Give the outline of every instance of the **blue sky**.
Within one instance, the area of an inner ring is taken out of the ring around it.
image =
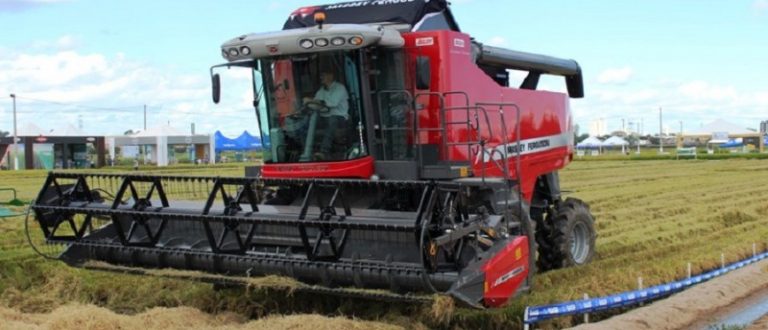
[[[177,129],[185,132],[193,121],[201,132],[220,130],[230,134],[256,129],[256,121],[245,96],[234,96],[218,107],[210,102],[208,66],[222,62],[218,48],[223,41],[245,33],[278,30],[291,11],[304,5],[323,4],[294,0],[272,1],[187,1],[9,0],[0,1],[0,131],[12,129],[10,92],[18,94],[19,128],[33,122],[45,130],[82,121],[84,131],[99,134],[120,134],[126,130],[143,127],[142,106],[148,105],[149,126],[169,123]],[[603,118],[610,130],[620,129],[623,123],[645,122],[645,131],[657,131],[658,108],[663,106],[666,124],[675,132],[682,120],[687,131],[720,117],[746,127],[758,128],[759,121],[768,119],[768,0],[743,0],[547,1],[453,0],[452,9],[461,29],[480,41],[519,50],[577,59],[585,72],[586,98],[572,101],[575,118],[585,133],[593,121]],[[542,81],[545,88],[564,90],[562,80],[553,78]]]

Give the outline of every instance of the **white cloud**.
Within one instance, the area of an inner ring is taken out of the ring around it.
[[[625,68],[612,69],[608,69],[600,73],[597,79],[598,83],[605,84],[623,84],[628,82],[633,75],[633,69],[629,67],[623,67]]]
[[[716,86],[703,81],[694,81],[682,85],[678,88],[678,92],[684,96],[694,100],[713,101],[734,100],[744,96],[738,94],[734,87],[728,86]]]
[[[745,127],[757,127],[760,120],[765,120],[768,109],[768,90],[749,90],[744,87],[739,88],[714,82],[699,80],[673,83],[659,80],[644,87],[632,85],[603,85],[588,89],[585,99],[571,100],[575,120],[584,127],[593,120],[600,118],[608,119],[609,130],[620,129],[621,119],[636,121],[645,120],[646,125],[658,120],[658,107],[664,108],[664,120],[683,121],[687,127],[704,123],[722,117]]]
[[[759,13],[763,13],[767,11],[768,11],[768,0],[755,0],[752,5],[753,9]]]
[[[65,35],[56,40],[56,46],[57,46],[59,50],[73,50],[79,46],[80,44],[79,40],[77,39],[73,36],[69,35]]]
[[[0,12],[4,11],[8,11],[13,12],[21,11],[44,5],[63,2],[67,2],[69,0],[0,0]]]
[[[143,103],[148,105],[149,127],[170,121],[178,130],[187,131],[190,123],[198,123],[198,132],[206,133],[201,128],[221,129],[237,135],[244,129],[255,130],[256,120],[252,110],[248,111],[252,100],[243,96],[250,89],[249,70],[224,70],[222,77],[225,84],[223,102],[215,107],[210,100],[210,80],[206,73],[190,75],[176,72],[172,69],[155,67],[129,58],[124,55],[85,54],[75,51],[62,51],[51,54],[23,54],[7,52],[0,53],[0,96],[16,92],[19,102],[19,126],[34,122],[45,130],[67,124],[77,125],[77,115],[83,116],[86,131],[96,134],[120,134],[128,129],[141,127],[143,123]],[[0,130],[8,130],[11,124],[4,104],[0,116]]]

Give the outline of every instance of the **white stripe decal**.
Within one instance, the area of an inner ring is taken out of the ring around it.
[[[570,144],[572,139],[572,132],[565,132],[560,134],[521,140],[519,144],[516,142],[511,142],[507,144],[498,146],[486,150],[482,154],[483,163],[493,160],[500,160],[505,153],[509,159],[518,155],[518,144],[519,146],[519,154],[524,155],[551,150],[557,148],[564,147]],[[481,158],[481,153],[477,153],[476,164]]]

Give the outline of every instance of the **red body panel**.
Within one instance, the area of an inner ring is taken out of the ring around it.
[[[374,159],[369,156],[353,160],[329,162],[295,163],[265,164],[262,168],[261,173],[263,177],[274,178],[320,178],[324,177],[339,178],[370,178],[374,171]]]
[[[485,273],[484,294],[483,296],[485,305],[491,307],[499,307],[508,301],[514,294],[526,278],[529,272],[529,243],[527,237],[523,236],[516,238],[509,244],[496,254],[481,268]]]
[[[456,91],[466,92],[471,106],[477,103],[515,103],[520,111],[520,131],[521,141],[527,141],[522,150],[520,170],[524,198],[530,201],[536,177],[564,168],[571,159],[573,150],[572,124],[568,96],[563,93],[515,89],[500,86],[480,69],[472,60],[470,39],[468,35],[453,31],[442,30],[410,33],[403,34],[410,57],[430,56],[432,73],[431,92],[442,93]],[[480,133],[487,142],[486,149],[501,148],[505,140],[502,134],[502,113],[507,132],[506,142],[511,145],[516,140],[517,110],[511,107],[484,106],[490,123],[490,129],[481,114]],[[445,160],[461,161],[472,160],[474,176],[479,176],[485,167],[485,176],[499,177],[505,175],[493,162],[485,160],[477,154],[470,154],[466,146],[450,146],[440,157]],[[421,127],[439,128],[439,101],[437,97],[419,97],[417,103]],[[453,143],[477,140],[475,133],[468,130],[465,125],[448,125],[447,130],[447,143]],[[465,106],[466,101],[463,95],[448,95],[444,100],[446,109]],[[446,123],[466,121],[466,111],[446,111]],[[442,138],[439,132],[431,132],[420,135],[421,143],[440,144]],[[509,173],[511,178],[517,177],[514,151],[509,153]],[[550,140],[537,142],[537,138]]]

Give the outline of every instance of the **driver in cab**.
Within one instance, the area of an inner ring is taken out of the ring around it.
[[[329,158],[332,150],[333,140],[337,133],[337,130],[344,130],[347,126],[347,122],[349,118],[349,112],[348,93],[344,85],[336,81],[332,71],[323,71],[320,76],[322,85],[315,94],[314,98],[305,97],[303,100],[304,104],[319,112],[318,127],[325,127],[320,146],[319,152],[314,155],[316,160],[323,160]]]

